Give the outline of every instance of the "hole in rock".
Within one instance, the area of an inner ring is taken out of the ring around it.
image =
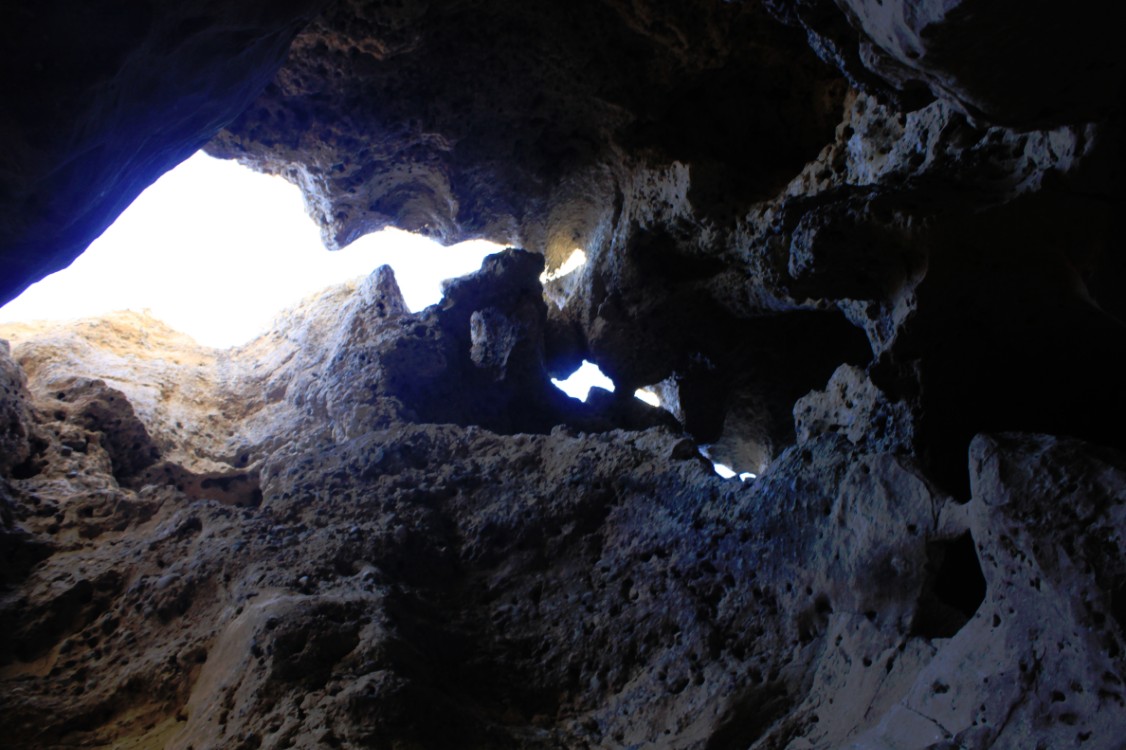
[[[552,379],[553,384],[568,395],[585,402],[589,396],[590,389],[596,387],[611,392],[615,392],[615,384],[609,377],[605,375],[597,365],[587,360],[583,360],[582,365],[566,379]],[[654,407],[661,407],[659,395],[650,390],[644,388],[635,390],[634,397]]]
[[[730,479],[737,478],[744,482],[758,478],[757,474],[749,471],[739,471],[726,464],[714,460],[709,452],[710,446],[701,446],[701,452],[712,464],[716,474],[725,479]]]
[[[559,267],[552,271],[545,270],[539,277],[541,284],[545,284],[549,282],[566,276],[572,273],[585,264],[587,260],[586,253],[580,248],[575,248],[563,263]]]
[[[46,465],[45,461],[40,456],[32,456],[11,469],[11,476],[15,479],[29,479],[41,474]]]
[[[316,225],[307,217],[299,189],[282,178],[258,173],[231,161],[216,159],[199,152],[157,180],[71,266],[40,281],[0,310],[0,322],[77,319],[127,309],[146,312],[207,346],[224,347],[245,343],[267,329],[278,312],[330,286],[364,276],[382,264],[392,265],[407,305],[413,312],[441,300],[440,281],[478,270],[484,257],[503,248],[481,240],[445,247],[426,238],[391,229],[363,237],[340,251],[325,251]]]
[[[973,616],[984,600],[986,585],[972,536],[967,532],[954,539],[927,543],[926,577],[912,626],[912,634],[926,638],[952,638]]]
[[[590,389],[596,387],[612,392],[615,388],[613,381],[600,370],[594,363],[584,360],[579,368],[566,379],[552,379],[553,384],[568,395],[585,402],[588,398]]]
[[[713,466],[717,474],[725,479],[738,478],[743,481],[757,478],[756,474],[749,472],[737,472],[729,466],[719,463],[713,462]]]

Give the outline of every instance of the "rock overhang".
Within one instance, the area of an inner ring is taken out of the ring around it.
[[[12,583],[61,576],[74,584],[18,617],[4,610],[22,670],[72,635],[93,643],[117,627],[146,641],[135,667],[168,656],[162,628],[177,622],[192,643],[151,687],[165,704],[144,709],[174,727],[193,686],[222,685],[257,740],[304,732],[254,696],[315,704],[317,741],[368,742],[391,726],[412,742],[447,741],[416,721],[440,694],[464,736],[621,745],[698,737],[709,747],[801,737],[817,748],[928,737],[981,746],[1037,740],[1113,747],[1121,733],[1121,471],[1117,355],[1122,343],[1120,57],[1097,15],[972,2],[919,4],[803,1],[752,3],[425,4],[239,7],[240,50],[221,32],[227,12],[205,5],[187,26],[172,9],[125,27],[143,35],[171,24],[187,42],[147,58],[148,41],[106,35],[180,82],[203,76],[206,106],[136,146],[137,171],[121,170],[113,155],[136,130],[87,129],[111,144],[48,138],[41,162],[21,156],[6,188],[28,220],[7,221],[5,280],[17,286],[47,266],[27,258],[75,253],[80,233],[39,231],[58,205],[34,195],[83,178],[98,190],[59,192],[80,216],[109,217],[100,189],[118,201],[195,143],[302,182],[330,245],[391,222],[449,237],[489,235],[535,252],[506,254],[476,280],[452,286],[449,305],[387,334],[382,358],[433,365],[400,373],[346,333],[377,328],[364,304],[340,303],[301,344],[318,364],[287,380],[276,340],[265,347],[264,406],[294,399],[311,427],[285,431],[265,417],[247,425],[263,447],[260,467],[240,443],[214,453],[222,461],[246,455],[262,496],[227,506],[206,480],[136,484],[105,421],[32,416],[16,368],[4,365],[5,539],[12,542]],[[770,464],[754,486],[713,479],[690,439],[657,429],[586,435],[562,427],[536,388],[581,358],[595,358],[625,386],[659,383],[686,428],[721,458]],[[49,730],[130,735],[105,682],[85,698],[86,723]],[[578,246],[589,261],[544,301],[535,278],[544,260],[554,269]],[[198,670],[210,642],[246,657],[247,679]],[[152,117],[190,102],[172,85],[143,101]],[[93,470],[67,496],[41,484],[80,464]],[[254,575],[231,566],[227,548],[199,540],[235,535]],[[944,591],[976,563],[986,584],[965,597]],[[73,99],[78,127],[110,110],[95,96]],[[229,728],[192,713],[188,735],[217,741]],[[26,134],[44,102],[28,100],[11,122]],[[256,643],[275,644],[288,661],[257,664]],[[109,537],[137,552],[129,566],[98,541]],[[93,572],[78,578],[59,554],[83,554]],[[454,670],[466,644],[483,644],[485,658]],[[59,57],[48,78],[63,86],[75,61]],[[19,699],[19,722],[43,707],[32,692]],[[197,628],[193,607],[214,617],[222,632]],[[306,19],[283,64],[278,50]],[[981,669],[1005,690],[981,688]],[[377,276],[367,296],[390,293]],[[285,664],[311,664],[307,680]],[[307,566],[294,551],[317,550]]]

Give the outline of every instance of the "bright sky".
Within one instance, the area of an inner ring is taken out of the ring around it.
[[[614,392],[614,382],[608,377],[594,364],[585,359],[579,369],[565,380],[552,379],[553,383],[571,397],[586,401],[590,388],[596,386],[611,392]]]
[[[215,159],[200,151],[154,183],[69,267],[44,279],[0,310],[0,322],[79,319],[122,309],[144,310],[205,345],[224,347],[244,343],[265,330],[279,311],[331,285],[365,275],[384,263],[392,265],[408,306],[414,312],[441,300],[440,281],[478,270],[484,257],[502,247],[482,240],[444,247],[423,237],[392,229],[363,237],[341,251],[329,252],[322,246],[317,227],[306,214],[298,187],[280,178],[255,172],[232,161]],[[554,381],[568,393],[584,401],[593,384],[613,391],[613,383],[588,361],[568,381]],[[585,261],[585,254],[579,248],[552,277],[572,272]]]
[[[482,240],[446,247],[422,237],[393,229],[363,237],[341,251],[329,252],[322,247],[317,227],[306,215],[299,189],[280,178],[257,173],[234,162],[215,159],[199,152],[152,184],[71,266],[42,280],[0,310],[0,322],[79,319],[122,309],[144,310],[206,346],[225,347],[244,343],[265,330],[279,311],[331,285],[369,274],[378,265],[391,264],[409,308],[415,312],[441,300],[440,281],[478,270],[484,257],[502,247]],[[613,391],[615,385],[592,363],[587,362],[567,381],[552,381],[570,395],[585,401],[592,385]],[[579,249],[551,277],[559,277],[580,267],[586,255]],[[660,402],[652,391],[640,390],[634,395],[656,406]]]
[[[200,152],[154,182],[73,265],[39,282],[0,310],[0,322],[75,319],[123,309],[149,309],[151,314],[208,346],[223,347],[244,343],[266,329],[277,312],[324,288],[369,273],[384,262],[393,266],[408,306],[415,311],[441,300],[440,281],[478,270],[484,256],[502,247],[480,240],[446,248],[425,238],[393,229],[367,236],[340,251],[328,252],[321,244],[317,227],[306,215],[299,189],[280,178],[255,172],[232,161],[214,159]]]

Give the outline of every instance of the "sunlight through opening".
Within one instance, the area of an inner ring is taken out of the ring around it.
[[[589,396],[589,392],[592,387],[598,387],[613,393],[615,389],[613,381],[602,372],[594,363],[584,360],[581,366],[570,376],[566,380],[552,379],[553,384],[568,395],[585,402]]]
[[[725,479],[738,478],[743,481],[757,478],[756,474],[749,472],[738,473],[728,466],[720,463],[713,463],[713,467],[716,473],[721,477]]]
[[[324,250],[317,226],[307,217],[299,189],[282,178],[258,173],[231,161],[215,159],[199,152],[154,182],[71,266],[38,282],[0,310],[0,322],[61,321],[101,315],[118,310],[145,311],[205,345],[220,348],[244,343],[265,331],[278,313],[326,287],[365,276],[384,263],[392,266],[408,307],[415,312],[441,300],[441,281],[478,270],[484,257],[504,247],[483,240],[445,247],[426,238],[392,229],[366,236],[337,252]]]
[[[539,278],[541,284],[545,284],[549,282],[571,274],[586,263],[587,257],[584,251],[579,248],[575,248],[562,265],[552,272],[544,271]]]
[[[584,360],[581,366],[570,376],[566,380],[552,379],[553,384],[568,395],[585,402],[592,387],[598,387],[610,392],[615,392],[615,386],[612,380],[607,376],[592,362]],[[634,397],[654,407],[660,407],[660,400],[656,393],[648,389],[639,389],[634,392]]]
[[[744,482],[757,478],[757,474],[750,472],[738,472],[730,466],[716,461],[712,457],[710,451],[710,446],[701,446],[701,454],[710,461],[716,474],[725,479],[732,479],[737,478]]]

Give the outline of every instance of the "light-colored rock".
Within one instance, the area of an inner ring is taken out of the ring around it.
[[[814,391],[798,400],[794,407],[795,428],[799,445],[817,435],[828,433],[840,434],[855,444],[878,450],[909,452],[914,444],[913,428],[915,420],[904,403],[894,403],[874,385],[862,369],[842,364],[833,374],[824,391]]]
[[[198,348],[140,315],[12,336],[29,378],[0,358],[0,736],[14,748],[90,746],[608,748],[1121,748],[1123,729],[1123,457],[1121,385],[1126,358],[1120,53],[1114,25],[1081,8],[980,1],[763,0],[759,2],[335,2],[299,35],[278,75],[248,109],[312,5],[190,1],[164,9],[97,2],[63,13],[17,0],[3,20],[2,296],[66,261],[150,179],[222,128],[209,149],[298,182],[330,247],[391,222],[444,238],[518,239],[529,250],[500,253],[421,315],[407,315],[389,271],[306,300],[255,343],[222,353]],[[547,383],[593,359],[618,385],[579,406]],[[756,482],[721,481],[697,452],[702,442],[714,458],[761,474]],[[635,387],[656,384],[678,420],[629,398]],[[578,248],[587,264],[539,288]]]
[[[542,268],[512,251],[489,259],[481,273],[453,284],[443,305],[412,316],[397,307],[393,276],[381,270],[360,285],[330,291],[280,318],[274,330],[204,372],[213,389],[258,393],[264,378],[285,385],[270,402],[251,402],[230,439],[248,446],[256,497],[249,503],[234,474],[196,475],[166,459],[142,472],[145,484],[123,481],[108,434],[81,409],[36,418],[48,438],[38,475],[11,479],[13,511],[35,562],[8,569],[12,594],[0,600],[2,715],[13,748],[67,743],[237,747],[408,744],[419,746],[860,748],[1069,746],[1115,748],[1122,731],[1122,515],[1126,465],[1118,454],[1075,441],[1024,435],[979,436],[970,454],[973,498],[959,505],[929,480],[919,462],[849,425],[889,406],[859,370],[839,370],[828,392],[805,400],[823,415],[754,482],[724,481],[668,427],[588,433],[564,426],[534,434],[505,434],[470,424],[434,423],[418,413],[465,414],[463,405],[394,394],[396,367],[446,351],[447,368],[482,368],[483,383],[501,374],[518,390],[548,375],[525,368],[534,325],[492,349],[488,325],[481,347],[508,357],[473,357],[474,314],[511,318],[524,307],[523,285]],[[38,372],[60,383],[53,360],[28,340]],[[139,357],[134,375],[118,372],[123,388],[155,366]],[[99,399],[124,392],[78,378]],[[159,435],[171,411],[151,410],[152,432]],[[254,368],[253,352],[275,364],[269,376]],[[850,410],[829,406],[854,395],[868,400]],[[44,714],[65,708],[73,721],[43,722]],[[124,331],[115,351],[127,351],[137,332]],[[592,420],[578,407],[558,419]],[[178,466],[177,479],[154,471]]]
[[[11,358],[9,342],[0,337],[0,475],[7,475],[15,467],[27,460],[30,452],[29,439],[29,427],[31,422],[26,392],[26,377],[23,371]]]

